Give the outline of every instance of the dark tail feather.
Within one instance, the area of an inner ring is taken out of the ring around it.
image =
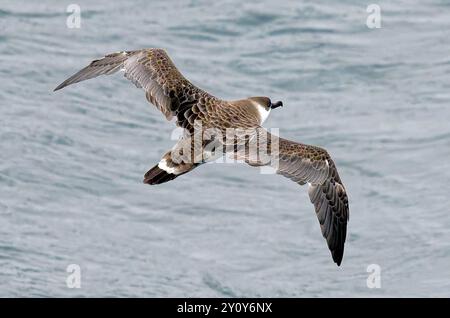
[[[164,183],[169,181],[175,179],[178,175],[166,172],[166,171],[159,168],[158,165],[156,165],[151,169],[144,175],[144,180],[142,181],[146,184],[148,184],[152,185]]]

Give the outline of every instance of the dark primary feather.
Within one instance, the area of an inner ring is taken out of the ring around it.
[[[344,249],[344,244],[346,239],[347,223],[349,219],[349,213],[348,198],[344,187],[340,179],[334,163],[331,158],[327,158],[330,168],[329,176],[325,182],[321,184],[311,184],[308,191],[310,199],[314,206],[319,221],[323,236],[326,240],[334,261],[340,266],[343,257]]]
[[[95,61],[72,76],[55,88],[56,91],[72,84],[102,75],[110,75],[120,70],[124,70],[124,76],[136,85],[136,86],[145,90],[147,100],[156,106],[165,116],[169,120],[175,115],[177,119],[177,125],[192,130],[193,120],[207,118],[207,111],[218,99],[190,83],[177,69],[167,54],[163,49],[142,49],[144,50],[118,52],[107,55],[103,58]]]

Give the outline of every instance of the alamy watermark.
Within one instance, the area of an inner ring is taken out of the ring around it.
[[[177,165],[207,163],[240,163],[245,162],[252,166],[260,167],[260,172],[264,174],[271,174],[275,173],[279,166],[279,139],[278,134],[279,130],[276,128],[269,129],[271,133],[263,128],[231,128],[223,129],[204,127],[202,125],[202,121],[196,120],[193,125],[193,130],[178,128],[173,131],[171,138],[178,140],[174,147],[170,150],[170,158],[173,163]]]
[[[71,14],[67,17],[66,22],[67,29],[68,28],[72,29],[77,28],[81,28],[81,7],[77,4],[69,4],[66,9],[66,12]]]
[[[381,269],[380,265],[376,264],[371,264],[369,265],[368,265],[366,270],[369,274],[366,281],[367,288],[372,289],[376,288],[377,289],[381,288]]]
[[[366,11],[366,12],[370,14],[367,16],[366,23],[367,27],[371,29],[377,28],[381,28],[381,7],[377,4],[371,4],[367,6]]]
[[[81,267],[77,264],[71,264],[67,266],[66,271],[69,274],[66,279],[66,286],[71,289],[76,288],[81,288]]]

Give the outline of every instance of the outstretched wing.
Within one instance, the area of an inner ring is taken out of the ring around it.
[[[177,117],[177,125],[186,128],[191,128],[195,119],[207,116],[207,110],[217,98],[195,86],[191,83],[180,73],[164,50],[156,49],[146,49],[134,51],[125,51],[110,54],[101,59],[94,61],[56,87],[55,91],[75,83],[96,77],[100,75],[109,75],[121,70],[125,72],[124,76],[134,83],[137,87],[145,90],[147,100],[156,106],[165,116],[170,121],[174,115]]]
[[[328,158],[329,170],[329,177],[321,184],[310,184],[308,192],[311,201],[314,205],[315,209],[321,228],[323,236],[326,240],[334,261],[339,266],[342,260],[344,252],[344,246],[346,238],[347,227],[347,223],[349,219],[349,209],[347,193],[343,184],[339,176],[335,165],[331,158]]]
[[[309,197],[315,208],[316,214],[318,218],[323,236],[327,241],[328,246],[331,252],[334,262],[340,265],[343,257],[349,211],[348,200],[345,188],[339,176],[335,165],[327,151],[319,147],[307,145],[280,138],[267,133],[267,137],[260,139],[265,145],[260,144],[259,147],[267,147],[267,152],[273,160],[269,163],[277,169],[277,173],[282,175],[301,185],[309,183]],[[251,162],[251,160],[246,161],[251,165],[261,165],[257,162]]]

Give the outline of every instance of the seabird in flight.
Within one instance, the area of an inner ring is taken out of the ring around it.
[[[188,151],[189,155],[183,155],[183,150],[196,148],[194,138],[190,138],[195,132],[196,123],[200,123],[203,130],[212,128],[223,132],[231,128],[263,130],[262,124],[272,109],[282,106],[282,102],[272,103],[268,97],[255,97],[234,101],[222,100],[193,85],[180,73],[164,50],[154,48],[113,53],[91,63],[56,87],[55,91],[72,84],[102,75],[110,75],[120,70],[124,71],[125,77],[144,90],[148,101],[156,106],[169,121],[175,116],[177,126],[185,128],[186,133],[171,150],[166,153],[159,162],[144,175],[144,183],[152,185],[164,183],[190,171],[210,159],[204,152],[199,161]],[[327,151],[319,147],[299,143],[281,138],[277,139],[276,152],[271,141],[273,136],[264,130],[268,137],[260,139],[266,141],[267,154],[277,154],[276,172],[301,185],[308,184],[308,193],[317,215],[323,236],[326,240],[334,261],[339,267],[343,257],[349,211],[348,199],[345,188],[339,176],[335,165]],[[262,163],[260,159],[244,155],[244,161],[253,166],[272,165],[273,161]],[[180,154],[182,159],[173,157],[174,152]],[[206,142],[202,141],[202,147],[207,146]],[[233,151],[238,152],[235,145]]]

